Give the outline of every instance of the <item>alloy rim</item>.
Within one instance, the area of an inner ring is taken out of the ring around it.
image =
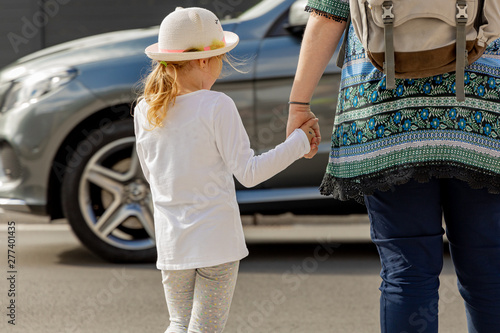
[[[128,250],[143,250],[155,247],[153,208],[149,186],[143,175],[135,149],[135,137],[127,137],[115,141],[101,148],[89,161],[85,168],[80,181],[79,192],[79,203],[82,214],[89,228],[102,240],[115,247]]]

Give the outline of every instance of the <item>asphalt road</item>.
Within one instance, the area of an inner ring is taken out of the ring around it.
[[[95,332],[164,332],[168,322],[168,315],[163,296],[160,274],[152,264],[130,265],[115,265],[104,262],[82,247],[66,224],[47,225],[16,222],[15,241],[15,264],[12,270],[8,265],[9,228],[5,219],[0,225],[0,243],[4,258],[1,263],[3,276],[0,285],[1,319],[0,332],[44,333]],[[328,236],[323,229],[321,241],[303,243],[249,244],[250,256],[242,261],[226,333],[287,333],[304,332],[311,333],[336,332],[363,333],[378,332],[379,262],[376,250],[368,242],[327,242]],[[441,281],[440,322],[441,332],[466,333],[464,308],[456,287],[456,280],[450,259],[447,255]],[[269,239],[278,231],[269,229],[266,234]],[[252,243],[259,240],[254,232]],[[366,235],[358,235],[362,241]],[[12,301],[16,308],[12,312]],[[9,324],[12,319],[16,325]]]

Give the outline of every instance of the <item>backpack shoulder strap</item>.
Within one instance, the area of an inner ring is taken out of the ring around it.
[[[456,3],[457,12],[456,19],[456,88],[456,95],[457,101],[465,101],[465,67],[467,64],[468,53],[466,47],[466,25],[468,17],[467,8],[467,4],[466,0],[457,0]],[[483,15],[480,12],[479,15]]]
[[[384,71],[386,75],[386,89],[395,89],[395,60],[394,37],[394,15],[392,11],[393,7],[393,2],[389,0],[390,1],[384,1],[382,5],[383,11],[382,17],[384,25],[384,32],[385,52]]]

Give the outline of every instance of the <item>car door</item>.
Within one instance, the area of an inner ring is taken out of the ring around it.
[[[304,26],[290,25],[289,10],[279,17],[261,42],[256,62],[256,73],[255,90],[256,100],[255,107],[257,129],[255,146],[260,154],[261,153],[273,148],[285,139],[286,124],[288,115],[288,100],[297,66],[302,34]],[[293,188],[297,194],[297,187],[302,187],[305,192],[311,193],[309,188],[314,187],[315,193],[323,177],[328,160],[330,148],[330,140],[340,80],[340,71],[334,63],[337,55],[334,55],[316,89],[311,102],[311,108],[319,119],[320,127],[323,140],[319,147],[319,152],[312,160],[301,159],[284,171],[263,184],[263,188]]]

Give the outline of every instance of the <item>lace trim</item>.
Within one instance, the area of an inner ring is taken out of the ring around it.
[[[347,20],[347,18],[340,16],[328,13],[327,12],[316,9],[309,6],[306,6],[305,11],[311,13],[328,18],[338,22],[346,22]]]
[[[320,193],[323,195],[331,195],[336,199],[344,201],[353,199],[360,203],[364,204],[364,200],[363,196],[372,194],[375,190],[386,191],[394,188],[395,186],[404,184],[413,179],[422,183],[428,182],[432,178],[448,179],[453,178],[467,182],[472,189],[487,189],[488,192],[494,194],[500,194],[500,175],[488,172],[482,169],[474,169],[469,166],[461,165],[425,165],[419,164],[412,166],[398,167],[392,170],[385,170],[379,173],[352,178],[336,178],[330,174],[326,173],[320,186]]]

